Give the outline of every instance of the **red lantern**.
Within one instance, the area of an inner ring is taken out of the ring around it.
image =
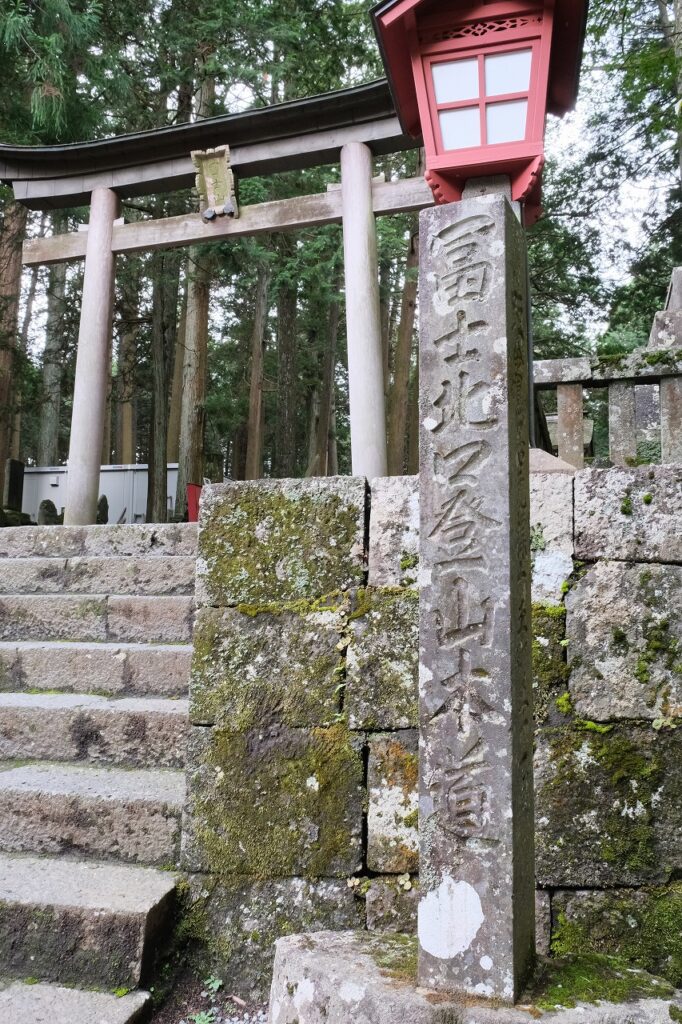
[[[509,175],[512,185],[512,198],[524,203],[527,224],[539,216],[541,176],[544,159],[544,130],[547,111],[561,116],[575,104],[588,0],[537,0],[524,3],[507,0],[384,0],[373,9],[372,16],[401,124],[412,137],[422,136],[426,157],[426,178],[439,204],[459,200],[468,178]]]

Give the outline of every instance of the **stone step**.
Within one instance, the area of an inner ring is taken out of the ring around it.
[[[191,556],[163,557],[79,557],[65,559],[60,557],[37,557],[5,558],[0,561],[0,594],[60,594],[157,595],[193,594],[195,582],[195,558]]]
[[[35,691],[53,690],[91,694],[170,697],[187,695],[192,653],[191,644],[134,644],[44,641],[0,641],[0,691],[30,690]]]
[[[144,1019],[151,998],[147,992],[132,992],[119,999],[116,995],[99,992],[92,992],[46,984],[28,984],[14,982],[0,991],[0,1021],[10,1024],[133,1024]]]
[[[65,595],[5,595],[0,598],[0,640],[48,640],[186,643],[191,641],[194,601],[192,596],[142,597],[94,595],[87,596]]]
[[[96,556],[101,557],[124,556],[196,556],[197,544],[197,524],[146,524],[73,527],[59,526],[17,527],[4,528],[0,533],[0,558],[7,557],[12,558],[36,556],[69,558],[76,556]]]
[[[15,766],[10,762],[0,766],[0,851],[53,854],[62,852],[102,859],[110,858],[152,865],[175,865],[178,855],[181,814],[185,792],[184,773],[178,771],[105,768],[49,763]]]
[[[181,768],[184,764],[188,726],[188,700],[171,700],[156,698],[135,698],[111,699],[101,696],[53,693],[0,693],[0,760],[42,760],[77,761],[134,767]]]
[[[173,909],[176,880],[171,873],[154,869],[45,857],[0,854],[0,963],[6,976],[105,988],[134,988],[149,972],[165,924]]]

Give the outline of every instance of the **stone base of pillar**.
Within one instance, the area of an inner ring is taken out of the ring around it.
[[[473,999],[455,1002],[443,994],[416,987],[416,940],[410,936],[360,932],[320,932],[281,938],[276,945],[276,954],[268,1020],[270,1024],[527,1024],[538,1016],[547,1024],[628,1024],[670,1024],[672,1012],[682,1007],[682,992],[675,993],[670,989],[659,998],[636,998],[626,1003],[579,1004],[573,1008],[544,1012],[529,1003],[521,1003],[515,1008]],[[641,989],[649,993],[666,984],[642,972],[636,972]]]

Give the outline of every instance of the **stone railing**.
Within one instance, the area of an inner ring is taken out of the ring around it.
[[[535,361],[534,380],[536,393],[556,389],[557,397],[556,436],[545,439],[545,447],[550,439],[561,458],[579,469],[584,465],[584,451],[590,426],[583,413],[584,390],[608,389],[608,405],[609,460],[615,465],[622,466],[636,463],[638,455],[638,441],[660,433],[661,464],[682,462],[682,268],[677,268],[673,274],[665,310],[656,315],[647,347],[628,354],[597,358],[585,357]]]

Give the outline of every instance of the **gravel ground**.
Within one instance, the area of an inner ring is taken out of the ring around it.
[[[195,973],[188,971],[174,983],[171,994],[153,1015],[151,1024],[267,1024],[267,1004],[251,1004],[231,995],[228,988],[214,979],[198,979]]]

